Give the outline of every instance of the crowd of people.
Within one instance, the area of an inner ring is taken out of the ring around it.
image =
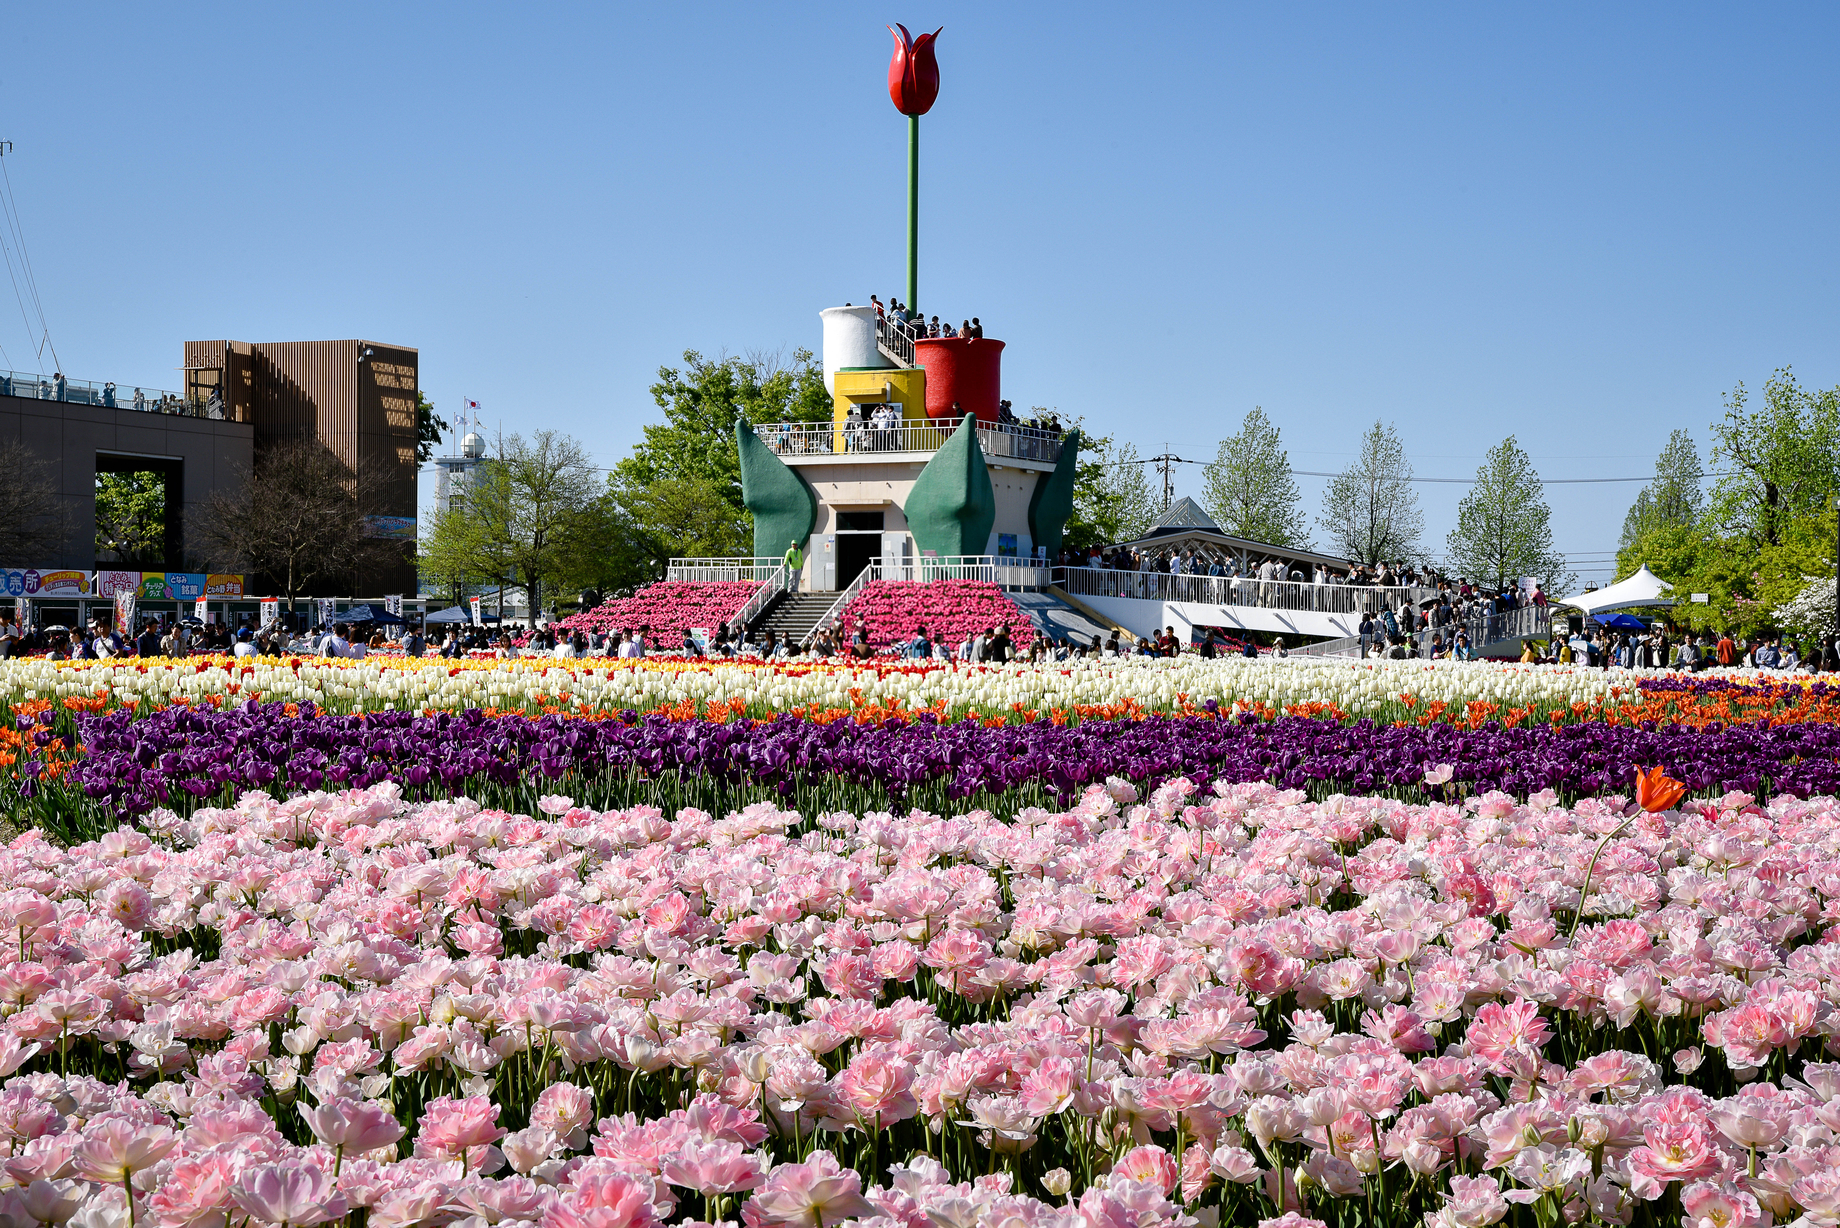
[[[285,619],[259,627],[164,617],[146,619],[137,634],[124,634],[100,616],[82,627],[23,627],[0,614],[0,659],[42,655],[54,660],[104,660],[116,657],[179,658],[195,655],[364,657],[375,652],[444,658],[640,658],[654,654],[756,659],[897,658],[999,664],[1020,658],[1035,662],[1149,656],[1292,655],[1281,637],[1266,647],[1218,628],[1199,628],[1181,640],[1172,626],[1145,638],[1114,630],[1108,638],[1033,634],[1019,647],[1010,625],[986,627],[954,643],[935,638],[922,626],[913,638],[889,645],[873,645],[865,625],[825,624],[796,642],[767,630],[722,624],[706,637],[687,630],[668,643],[648,625],[604,631],[510,624],[494,629],[462,623],[439,628],[415,624],[393,631],[373,623],[312,625],[289,631]],[[1425,601],[1377,602],[1363,613],[1353,648],[1360,658],[1474,659],[1481,647],[1509,637],[1522,640],[1521,662],[1697,672],[1714,667],[1810,672],[1840,672],[1840,640],[1810,640],[1781,635],[1745,637],[1677,629],[1658,621],[1641,631],[1619,630],[1577,618],[1570,624],[1550,619],[1545,593],[1511,586],[1492,592],[1424,570],[1382,566],[1345,575],[1341,582],[1398,590],[1401,578],[1436,591]],[[1115,564],[1163,562],[1126,551],[1106,553]],[[1530,609],[1540,614],[1509,623],[1513,611]]]
[[[878,321],[886,321],[912,339],[962,337],[980,339],[984,337],[984,330],[977,316],[964,320],[955,328],[948,319],[942,323],[938,315],[931,316],[930,322],[922,313],[916,313],[892,296],[886,305],[874,295],[870,296],[870,304],[876,309]]]
[[[105,408],[124,408],[114,381],[105,382],[100,388],[83,384],[72,387],[69,380],[59,372],[50,377],[19,377],[17,373],[0,371],[0,396],[15,396],[48,401],[99,405]],[[207,396],[189,400],[174,393],[157,391],[151,395],[139,387],[135,387],[126,405],[138,411],[225,419],[227,415],[219,392],[214,389]]]

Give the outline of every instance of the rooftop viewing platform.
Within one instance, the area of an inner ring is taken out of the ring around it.
[[[102,382],[62,379],[55,376],[6,370],[0,372],[0,395],[58,402],[218,420],[235,420],[235,415],[217,398],[187,397],[177,392],[136,386],[123,390],[113,381]]]
[[[870,459],[871,454],[888,459],[903,459],[909,456],[931,456],[949,439],[957,424],[907,419],[888,426],[852,423],[845,425],[796,422],[754,425],[755,436],[788,463]],[[1060,460],[1063,432],[1004,423],[977,426],[978,442],[988,460],[1016,462],[1026,467],[1050,468]]]

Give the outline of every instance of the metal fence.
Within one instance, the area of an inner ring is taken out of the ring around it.
[[[1381,613],[1384,609],[1419,608],[1426,600],[1436,600],[1436,590],[1422,587],[1358,586],[1261,580],[1242,577],[1179,575],[1159,572],[1127,571],[1072,567],[1055,569],[1055,583],[1072,595],[1281,609],[1336,614]]]
[[[780,593],[797,590],[799,572],[780,561],[771,574],[764,578],[755,592],[729,621],[731,625],[746,627],[763,614]]]
[[[784,567],[783,559],[766,557],[705,557],[695,558],[678,557],[668,560],[666,581],[709,583],[722,582],[761,582],[773,579]]]
[[[1550,607],[1525,606],[1488,614],[1473,615],[1442,626],[1416,631],[1405,637],[1403,647],[1408,658],[1431,658],[1436,640],[1441,639],[1445,650],[1450,650],[1458,630],[1464,631],[1471,652],[1482,652],[1493,644],[1550,634]],[[1358,657],[1364,647],[1359,636],[1324,641],[1292,649],[1292,655],[1335,657]],[[1383,641],[1369,641],[1368,648],[1383,647]]]
[[[197,398],[189,399],[176,392],[140,387],[121,389],[112,381],[63,380],[61,387],[56,379],[41,374],[0,370],[0,395],[67,403],[196,417],[226,419],[231,416],[221,403]]]
[[[957,423],[906,420],[892,427],[801,423],[756,424],[755,433],[774,453],[787,457],[926,452],[934,452],[944,445],[957,428]],[[979,444],[987,458],[1058,462],[1062,448],[1061,434],[1032,427],[980,424],[977,428]]]
[[[883,313],[877,317],[877,341],[881,349],[891,357],[909,367],[914,366],[916,361],[914,341],[919,334],[913,326],[895,321]]]

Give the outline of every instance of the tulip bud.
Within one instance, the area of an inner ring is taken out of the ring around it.
[[[1043,1174],[1041,1180],[1042,1187],[1051,1195],[1057,1197],[1064,1197],[1071,1188],[1071,1174],[1064,1168],[1055,1168]]]
[[[933,106],[939,91],[939,72],[933,44],[942,29],[913,38],[903,25],[897,25],[889,30],[897,41],[889,67],[889,89],[891,100],[902,114],[916,117],[924,114]]]

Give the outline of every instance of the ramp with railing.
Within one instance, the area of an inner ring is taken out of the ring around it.
[[[1435,641],[1440,637],[1446,646],[1450,646],[1459,630],[1465,633],[1471,656],[1499,656],[1517,654],[1526,639],[1545,638],[1551,634],[1551,607],[1526,606],[1489,614],[1478,614],[1438,627],[1412,632],[1401,646],[1408,657],[1425,658],[1431,655]],[[1366,644],[1356,635],[1311,644],[1292,650],[1293,655],[1358,658],[1364,649],[1384,651],[1384,646],[1371,641]]]

